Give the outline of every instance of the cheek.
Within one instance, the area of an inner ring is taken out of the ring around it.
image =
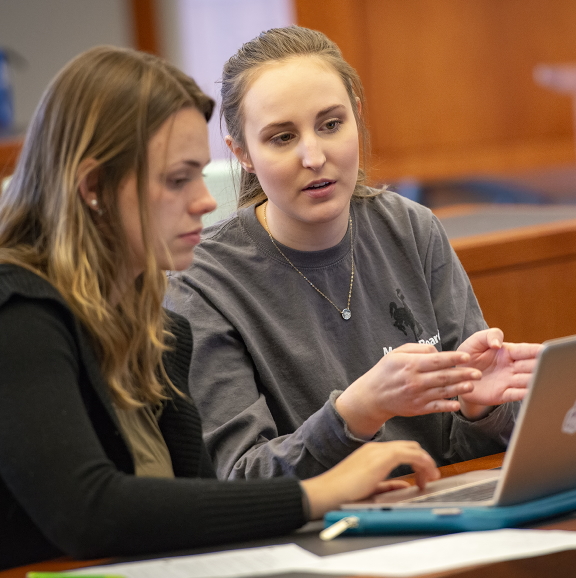
[[[247,144],[248,156],[252,165],[254,172],[262,185],[266,182],[273,185],[287,173],[292,165],[294,155],[285,149],[278,149],[266,145],[253,139],[248,139]]]
[[[336,164],[339,165],[341,174],[344,179],[351,186],[356,183],[358,177],[359,161],[359,148],[358,141],[354,139],[350,139],[346,146],[341,147],[339,151],[338,156],[334,159]]]
[[[152,236],[156,237],[156,241],[165,242],[169,240],[169,238],[175,229],[177,224],[177,218],[182,215],[183,210],[179,203],[166,199],[151,203],[150,207],[149,222]]]
[[[344,144],[341,148],[341,158],[351,164],[358,164],[359,160],[359,146],[358,137],[356,133],[354,133],[347,138]]]
[[[294,174],[294,155],[284,153],[283,155],[274,154],[262,155],[254,165],[255,172],[263,188],[267,185],[272,187],[292,178]]]

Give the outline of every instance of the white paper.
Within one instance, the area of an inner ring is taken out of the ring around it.
[[[289,572],[316,572],[328,574],[381,575],[404,577],[443,571],[460,567],[535,556],[576,548],[576,532],[549,530],[497,530],[480,532],[469,532],[419,540],[323,557],[317,556],[294,544],[254,548],[215,553],[80,569],[72,572],[77,575],[104,574],[117,574],[130,578],[226,578]]]
[[[469,532],[425,539],[330,556],[323,559],[322,572],[361,575],[386,575],[404,577],[433,572],[438,572],[461,567],[513,559],[531,557],[576,548],[576,532],[545,530],[494,530],[496,531]]]
[[[116,574],[130,578],[220,578],[250,576],[267,573],[296,571],[302,568],[315,567],[321,558],[294,544],[235,550],[223,552],[161,559],[157,560],[112,565],[74,570],[74,575],[107,574]]]

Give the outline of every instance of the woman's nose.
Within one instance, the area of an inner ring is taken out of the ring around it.
[[[203,215],[211,212],[215,210],[217,206],[217,203],[210,193],[203,179],[198,183],[198,187],[194,194],[190,200],[188,209],[191,214]]]
[[[307,138],[303,138],[301,142],[301,151],[302,163],[305,168],[309,168],[313,170],[318,170],[325,164],[326,158],[320,140],[317,136],[312,136]]]

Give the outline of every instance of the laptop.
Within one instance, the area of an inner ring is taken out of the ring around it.
[[[576,488],[576,335],[545,342],[540,353],[501,468],[494,470],[481,470],[430,482],[423,491],[414,486],[409,488],[383,493],[367,500],[340,505],[342,510],[380,510],[465,507],[510,506],[560,493]]]

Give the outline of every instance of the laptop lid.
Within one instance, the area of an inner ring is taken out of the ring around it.
[[[522,405],[503,465],[501,479],[495,494],[497,505],[510,505],[553,494],[576,487],[576,335],[546,342],[540,356],[526,397]]]

